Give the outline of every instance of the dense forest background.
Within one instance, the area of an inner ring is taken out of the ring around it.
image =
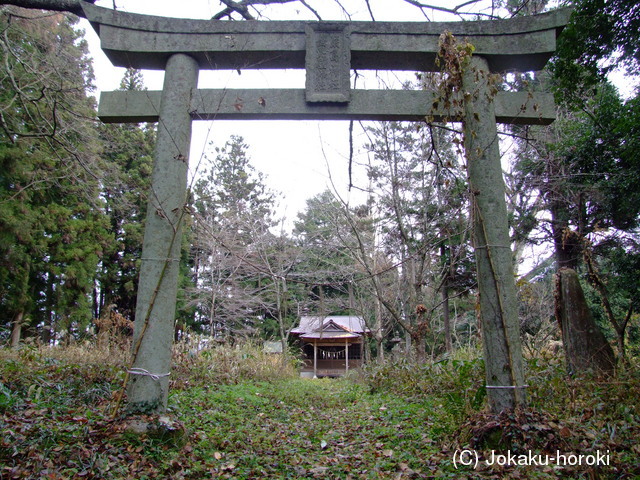
[[[251,163],[250,148],[240,136],[231,136],[223,147],[210,148],[190,189],[189,222],[183,241],[176,339],[205,334],[225,343],[243,340],[285,340],[302,314],[361,314],[372,332],[368,355],[382,359],[394,348],[421,360],[478,342],[475,282],[465,165],[459,124],[367,123],[365,202],[354,206],[330,189],[308,200],[288,231],[275,207],[278,195]],[[52,14],[5,5],[1,6],[0,185],[0,340],[15,347],[25,341],[51,346],[131,332],[155,133],[154,125],[104,125],[96,120],[91,59],[75,16],[65,13]],[[638,323],[640,254],[639,236],[640,106],[637,92],[624,99],[607,78],[611,70],[623,71],[627,82],[637,86],[640,16],[636,2],[575,0],[574,23],[564,30],[557,55],[545,71],[505,76],[499,88],[513,90],[551,89],[556,93],[558,121],[547,127],[505,127],[501,130],[507,191],[514,263],[519,272],[520,323],[525,349],[535,352],[561,339],[554,315],[554,273],[567,266],[578,271],[593,316],[620,358],[636,354],[640,339]],[[535,14],[555,5],[550,1],[493,1],[491,14],[506,16]],[[220,17],[257,17],[265,7],[249,2],[226,2]],[[439,88],[445,74],[417,74],[412,88]],[[127,70],[120,89],[144,90],[141,71]],[[531,249],[547,257],[533,259]]]

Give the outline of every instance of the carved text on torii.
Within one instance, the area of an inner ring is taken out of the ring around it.
[[[306,102],[334,102],[345,103],[350,101],[350,40],[346,25],[333,23],[307,24],[306,31]]]

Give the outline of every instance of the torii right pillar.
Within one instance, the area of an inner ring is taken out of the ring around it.
[[[516,289],[505,195],[505,185],[502,172],[494,102],[495,91],[491,84],[491,75],[487,61],[480,56],[473,56],[464,71],[463,78],[465,148],[473,223],[473,236],[477,273],[479,304],[479,320],[483,341],[487,393],[491,410],[496,413],[506,409],[512,409],[526,402]]]

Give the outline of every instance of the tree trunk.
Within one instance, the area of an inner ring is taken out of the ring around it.
[[[505,185],[502,173],[494,107],[488,65],[485,59],[473,56],[463,73],[465,150],[467,161],[473,218],[474,245],[477,271],[487,388],[490,407],[494,413],[524,405],[525,399],[523,367],[515,281],[505,196]]]
[[[556,276],[556,315],[562,334],[566,357],[567,370],[570,375],[579,375],[590,371],[599,374],[613,375],[615,368],[615,358],[613,350],[596,324],[586,302],[582,288],[575,270],[564,268],[559,271]]]
[[[49,272],[48,274],[46,290],[45,313],[45,317],[46,319],[45,324],[42,329],[42,334],[41,339],[43,344],[49,346],[55,337],[54,296],[53,274]]]
[[[617,344],[619,352],[619,357],[621,361],[623,364],[627,364],[626,352],[625,343],[625,331],[626,330],[622,329],[621,330],[617,330]]]
[[[416,357],[416,363],[420,365],[426,362],[426,329],[423,328],[422,324],[418,324],[411,330],[410,337],[412,342],[415,349]]]
[[[24,312],[20,310],[16,315],[13,322],[11,336],[11,340],[10,342],[11,348],[18,348],[21,337],[22,324],[24,316]]]
[[[212,284],[211,292],[210,305],[209,320],[209,324],[210,336],[215,339],[216,335],[216,330],[215,326],[217,298],[215,284],[216,284],[213,271],[210,273],[211,279],[211,286]]]
[[[442,300],[444,332],[445,334],[445,349],[448,353],[452,352],[452,339],[449,306],[448,274],[448,270],[445,274],[445,277],[441,288]]]
[[[283,357],[285,361],[285,354],[287,351],[289,333],[284,323],[285,316],[285,312],[283,312],[284,295],[287,289],[285,281],[283,278],[283,287],[281,290],[280,288],[279,279],[275,275],[273,279],[276,293],[276,306],[279,329],[280,333]]]
[[[412,337],[409,331],[405,329],[405,351],[404,349],[405,357],[407,360],[411,359],[412,353]]]
[[[383,344],[384,338],[383,332],[382,317],[382,307],[380,303],[376,297],[375,304],[375,312],[376,318],[374,332],[374,337],[376,342],[377,354],[377,358],[379,362],[384,362],[385,357],[384,354],[384,348]]]
[[[566,205],[563,205],[561,200],[553,201],[550,206],[552,235],[554,243],[554,248],[558,270],[564,268],[577,269],[582,252],[582,243],[579,236],[570,230],[568,221],[569,215],[566,209]],[[552,197],[558,195],[558,192],[552,191],[547,193]],[[560,172],[555,175],[561,175]]]

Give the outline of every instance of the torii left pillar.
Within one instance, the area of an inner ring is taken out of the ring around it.
[[[128,386],[128,411],[132,413],[162,411],[166,409],[168,397],[168,387],[176,305],[183,222],[187,197],[188,154],[190,150],[192,123],[190,112],[191,97],[196,90],[199,70],[198,62],[186,54],[174,54],[167,60],[159,116],[155,157],[142,252],[134,331],[134,362],[130,371],[131,376]]]

